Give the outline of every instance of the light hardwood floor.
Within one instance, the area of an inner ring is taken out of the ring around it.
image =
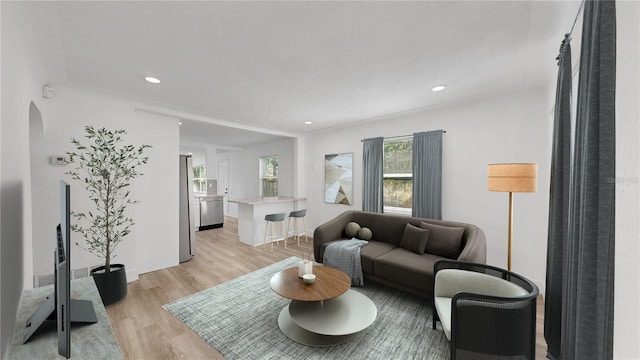
[[[107,313],[125,359],[225,359],[181,322],[163,309],[161,306],[200,291],[225,282],[291,256],[301,256],[310,252],[311,244],[301,243],[300,248],[290,240],[287,251],[282,245],[275,247],[272,254],[268,245],[265,251],[261,247],[253,248],[238,241],[236,219],[227,217],[223,228],[209,230],[196,233],[196,255],[191,261],[166,269],[140,275],[139,280],[129,284],[127,297],[122,301],[107,308]],[[536,359],[545,359],[546,347],[542,336],[543,322],[542,312],[543,307],[541,298],[538,302],[537,340]]]

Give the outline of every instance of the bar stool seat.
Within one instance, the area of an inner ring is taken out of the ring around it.
[[[289,213],[289,219],[287,227],[287,236],[289,237],[293,236],[297,241],[298,245],[300,245],[300,236],[304,235],[305,241],[306,243],[308,240],[306,233],[306,227],[305,218],[307,210],[302,208],[301,210],[293,211]],[[292,232],[291,230],[291,222],[292,218],[294,221],[294,227]],[[302,224],[302,228],[301,230],[299,224],[301,220]]]
[[[284,220],[286,216],[286,213],[277,213],[275,214],[269,214],[265,216],[265,223],[266,221],[265,229],[263,245],[263,249],[265,249],[267,240],[271,241],[271,250],[273,253],[273,243],[279,241],[284,241],[285,250],[287,249],[286,236],[284,225]]]

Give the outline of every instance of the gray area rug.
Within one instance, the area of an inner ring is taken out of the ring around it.
[[[228,360],[285,359],[446,359],[449,355],[449,343],[441,330],[431,330],[431,306],[424,299],[371,282],[365,282],[365,286],[353,289],[367,295],[377,305],[378,317],[372,325],[345,343],[331,347],[311,347],[299,344],[286,337],[280,330],[277,323],[279,313],[290,301],[281,297],[271,290],[269,280],[278,271],[297,265],[301,258],[292,257],[225,283],[181,299],[162,307],[183,322]]]

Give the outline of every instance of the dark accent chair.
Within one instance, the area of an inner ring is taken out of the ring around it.
[[[436,322],[440,321],[446,336],[451,342],[451,359],[522,359],[535,360],[536,324],[536,303],[539,290],[535,284],[521,275],[489,265],[447,260],[440,260],[434,264],[433,329],[436,329]]]

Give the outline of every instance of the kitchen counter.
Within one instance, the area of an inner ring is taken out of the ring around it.
[[[193,196],[196,198],[200,198],[209,197],[217,199],[221,199],[223,196],[224,195],[219,195],[203,194],[199,194],[197,193]]]
[[[238,228],[239,240],[244,243],[255,247],[263,244],[264,240],[265,216],[269,214],[280,213],[286,213],[288,217],[289,212],[300,209],[302,204],[307,198],[299,198],[280,196],[281,197],[231,200],[229,202],[238,204]]]
[[[252,205],[256,205],[272,203],[288,202],[297,201],[302,201],[307,199],[305,198],[299,198],[280,196],[278,197],[272,197],[247,199],[235,200],[227,200],[230,202],[239,204]]]

